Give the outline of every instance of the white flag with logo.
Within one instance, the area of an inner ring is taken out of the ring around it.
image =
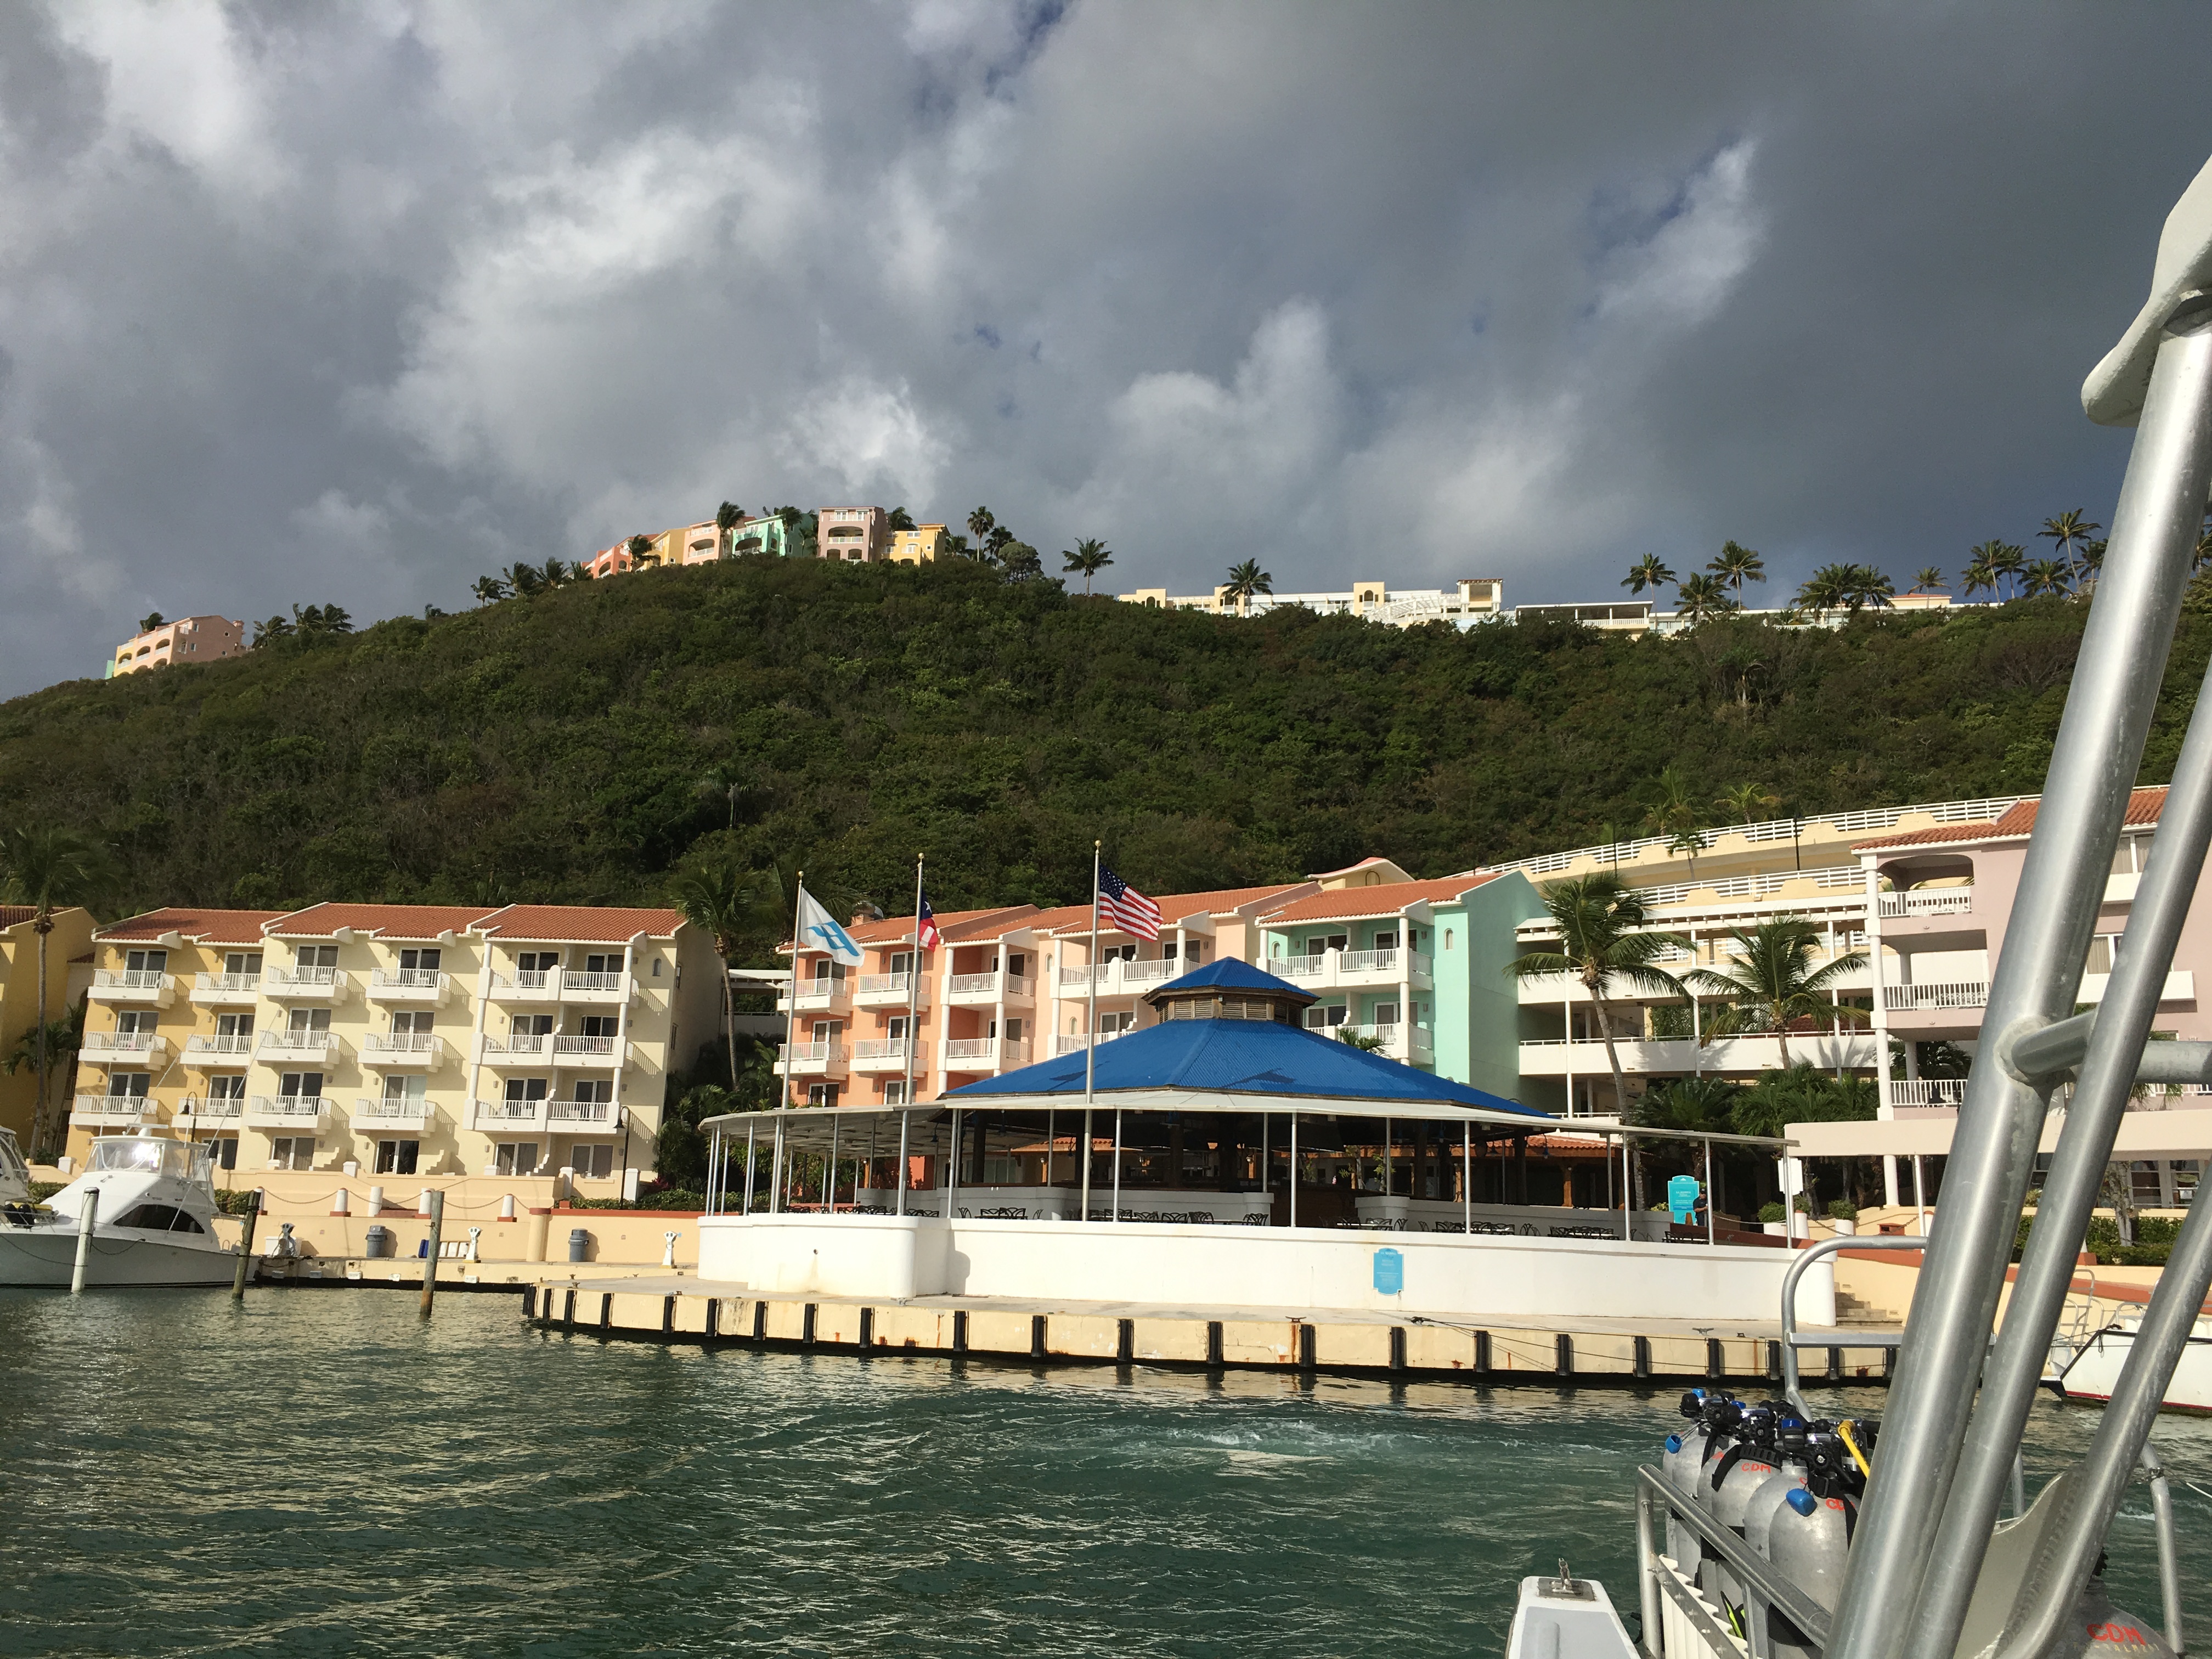
[[[862,949],[810,893],[800,888],[797,912],[797,942],[799,949],[825,951],[836,960],[856,967],[865,959]]]

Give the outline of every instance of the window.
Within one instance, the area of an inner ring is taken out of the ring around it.
[[[253,1013],[225,1012],[216,1016],[216,1036],[237,1038],[249,1037],[252,1033],[254,1020]]]
[[[271,1169],[281,1170],[305,1170],[312,1169],[314,1144],[313,1137],[276,1137],[272,1139]]]
[[[377,1174],[415,1175],[417,1171],[419,1141],[412,1139],[378,1140],[374,1169]]]
[[[324,1079],[324,1074],[319,1072],[293,1072],[280,1074],[280,1096],[312,1099],[321,1097]]]
[[[236,1170],[239,1139],[234,1135],[216,1138],[210,1144],[214,1167],[227,1170]]]
[[[617,974],[622,971],[622,957],[617,954],[594,953],[586,955],[584,971],[593,974]]]
[[[427,1079],[421,1075],[388,1076],[384,1079],[382,1097],[385,1102],[419,1110],[426,1097]]]
[[[1133,1011],[1103,1012],[1098,1017],[1098,1030],[1101,1035],[1117,1035],[1133,1029],[1135,1018]]]
[[[904,1014],[890,1018],[885,1024],[885,1035],[888,1041],[897,1042],[903,1042],[908,1033],[908,1019]]]
[[[523,1103],[542,1101],[547,1097],[548,1080],[543,1078],[512,1079],[506,1079],[504,1089],[504,1099],[510,1103]]]
[[[153,1203],[142,1203],[124,1213],[114,1224],[142,1231],[204,1233],[206,1230],[198,1220],[187,1212],[173,1206]]]
[[[429,1011],[395,1012],[391,1017],[391,1030],[392,1035],[401,1036],[428,1036],[432,1032],[433,1015]]]
[[[116,1031],[119,1035],[152,1034],[156,1028],[157,1016],[154,1010],[123,1010],[117,1014]]]
[[[1397,932],[1394,929],[1378,930],[1375,933],[1373,948],[1378,951],[1394,950],[1398,947],[1399,939]]]
[[[1028,972],[1026,957],[1022,953],[1010,953],[1006,958],[1006,971],[1011,976],[1025,977]]]
[[[213,1076],[209,1079],[209,1097],[212,1101],[242,1100],[245,1097],[246,1077],[243,1072]],[[226,1168],[235,1167],[228,1164]]]
[[[1454,950],[1454,930],[1448,928],[1443,931],[1443,948],[1447,952]]]
[[[1341,1025],[1346,1020],[1347,1006],[1342,1004],[1310,1006],[1304,1012],[1304,1025],[1310,1030],[1331,1029]]]
[[[225,957],[225,974],[234,975],[257,975],[262,971],[263,957],[259,951],[239,951],[228,953]]]
[[[841,1039],[844,1024],[838,1020],[817,1020],[811,1025],[811,1040],[816,1043],[836,1042]]]
[[[913,954],[909,952],[896,952],[889,955],[886,961],[886,971],[892,975],[902,975],[909,970],[913,963]]]
[[[611,1177],[613,1171],[613,1147],[605,1145],[574,1146],[570,1151],[568,1166],[574,1175],[581,1178],[605,1180]]]
[[[1024,1039],[1024,1023],[1022,1019],[1010,1017],[1006,1022],[1005,1036],[1009,1042],[1018,1042]]]
[[[147,1096],[150,1079],[149,1073],[111,1072],[109,1075],[107,1097],[112,1098],[144,1099]]]
[[[294,1038],[313,1040],[327,1035],[331,1022],[331,1010],[327,1008],[296,1008],[290,1011],[288,1018],[287,1034]]]
[[[1379,1026],[1395,1026],[1400,1021],[1400,1006],[1395,1002],[1383,1002],[1374,1005],[1370,1024]]]
[[[162,973],[167,969],[167,953],[166,950],[133,950],[127,952],[125,961],[125,970],[133,973]]]
[[[1308,954],[1317,955],[1330,951],[1343,951],[1348,948],[1349,936],[1345,933],[1311,936],[1308,942]]]
[[[303,945],[295,948],[295,963],[300,969],[335,969],[337,963],[337,947],[334,945]]]
[[[495,1172],[499,1175],[527,1176],[535,1173],[538,1161],[538,1144],[534,1142],[502,1142],[498,1144],[495,1152]]]
[[[652,966],[652,976],[658,978],[662,975],[663,960],[660,957],[654,957]]]
[[[526,952],[518,953],[516,959],[517,971],[522,973],[544,973],[556,969],[561,966],[559,953],[552,951]]]
[[[613,1083],[611,1079],[579,1079],[573,1084],[571,1098],[579,1103],[611,1104]]]
[[[839,1085],[821,1084],[809,1085],[807,1103],[809,1106],[834,1107],[838,1103]]]
[[[399,968],[403,973],[415,972],[433,973],[441,969],[441,951],[436,948],[409,948],[399,951]]]
[[[551,1015],[519,1015],[513,1018],[510,1027],[510,1035],[515,1036],[547,1036],[552,1033],[554,1020]]]
[[[902,1106],[908,1103],[907,1094],[908,1085],[902,1079],[888,1082],[884,1086],[883,1099],[885,1105]]]
[[[615,1016],[584,1016],[580,1021],[580,1035],[588,1037],[612,1038],[619,1033],[619,1018]]]

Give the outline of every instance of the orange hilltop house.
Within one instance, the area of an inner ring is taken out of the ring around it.
[[[94,963],[67,1152],[80,1163],[94,1136],[150,1127],[214,1145],[222,1170],[337,1171],[368,1177],[570,1175],[580,1194],[611,1197],[652,1160],[670,1078],[720,1036],[719,963],[711,942],[671,909],[554,906],[458,907],[326,903],[286,914],[172,907],[130,918],[92,934]]]

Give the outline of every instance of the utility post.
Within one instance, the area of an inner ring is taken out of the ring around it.
[[[422,1316],[427,1318],[431,1315],[435,1290],[441,1234],[444,1194],[442,1189],[433,1189],[428,1195],[429,1225],[420,1310]]]
[[[81,1212],[70,1289],[71,1295],[82,1294],[85,1287],[91,1243],[97,1223],[100,1189],[94,1186],[86,1191]]]
[[[243,1220],[241,1239],[232,1290],[233,1302],[242,1302],[252,1270],[252,1258],[258,1218],[265,1200],[265,1189],[257,1188],[253,1192]]]

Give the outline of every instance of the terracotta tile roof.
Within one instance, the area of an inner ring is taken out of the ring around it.
[[[2021,800],[1993,820],[1979,823],[1946,826],[1852,843],[1854,852],[2024,836],[2031,833],[2036,823],[2040,797]],[[2133,789],[2124,818],[2124,825],[2148,828],[2160,822],[2167,793],[2166,786],[2156,786]]]
[[[479,931],[506,939],[546,942],[623,943],[641,933],[652,938],[672,938],[684,923],[683,914],[676,909],[545,905],[513,905],[489,915],[477,925]]]
[[[1302,898],[1262,918],[1270,926],[1286,923],[1398,915],[1408,905],[1419,901],[1438,902],[1451,900],[1497,878],[1492,874],[1477,878],[1460,877],[1327,891]]]
[[[497,907],[326,902],[282,915],[266,932],[272,937],[326,937],[341,927],[379,938],[433,939],[445,933],[459,933],[496,911]]]
[[[1024,925],[1018,919],[1036,914],[1035,907],[1024,904],[936,914],[934,919],[940,933],[950,938],[999,918],[1017,918],[1008,922],[1009,926]],[[910,914],[848,928],[854,939],[863,945],[878,946],[911,942],[914,928]],[[789,950],[788,941],[782,948]]]
[[[89,951],[70,958],[70,966],[93,964],[96,960],[94,953]]]
[[[255,945],[261,943],[265,925],[281,919],[288,913],[260,910],[243,910],[170,907],[143,913],[96,930],[93,938],[99,942],[143,941],[170,933],[198,943]]]
[[[1155,902],[1161,908],[1163,932],[1191,917],[1220,915],[1264,902],[1276,896],[1293,895],[1311,885],[1310,881],[1156,896]],[[1040,933],[1067,936],[1087,933],[1090,924],[1091,905],[1087,902],[1061,907],[1031,919],[1028,924]],[[1102,935],[1114,931],[1109,926],[1101,925]]]
[[[0,905],[0,928],[11,927],[33,920],[37,914],[35,907],[9,905]]]

